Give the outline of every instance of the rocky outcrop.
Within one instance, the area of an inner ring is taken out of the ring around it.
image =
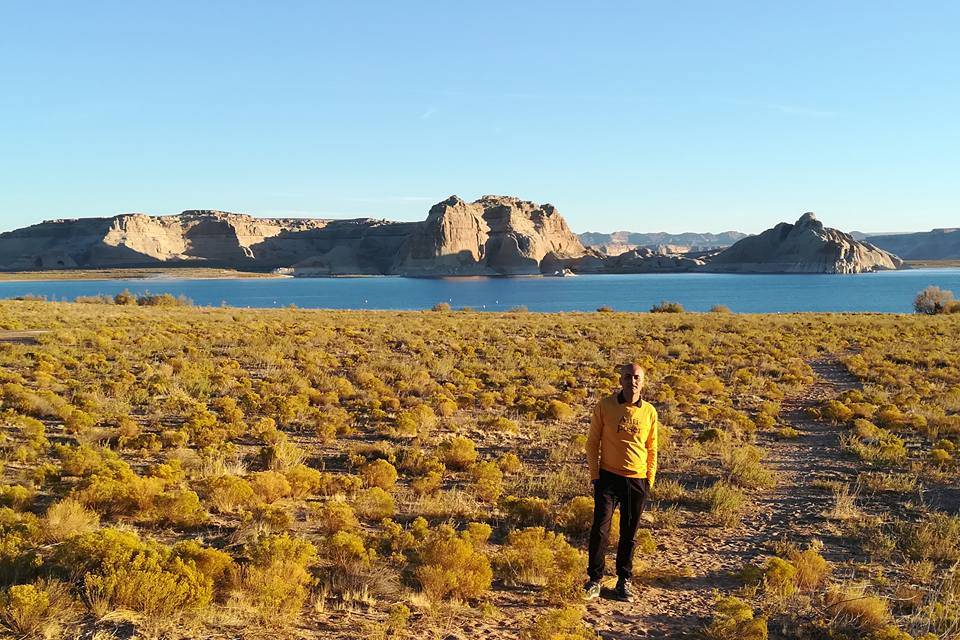
[[[428,276],[433,275],[484,275],[537,274],[541,272],[540,263],[548,253],[571,257],[583,255],[584,248],[555,208],[549,204],[541,205],[511,197],[499,196],[485,196],[472,203],[467,203],[454,195],[432,207],[425,222],[416,230],[398,256],[393,272],[402,275]]]
[[[583,248],[554,207],[502,196],[487,196],[469,204],[454,196],[434,206],[424,222],[404,223],[373,219],[336,220],[256,218],[248,215],[218,211],[193,210],[170,216],[125,214],[109,218],[54,220],[0,235],[0,269],[9,270],[154,266],[161,263],[265,269],[283,268],[297,275],[493,275],[540,273],[540,260],[549,252],[571,256],[583,254]]]
[[[881,235],[870,235],[867,239],[871,244],[908,260],[953,260],[960,259],[960,228],[940,228],[927,232]]]
[[[586,248],[595,249],[601,253],[614,256],[636,249],[647,248],[665,254],[674,254],[723,248],[730,246],[747,235],[736,231],[717,233],[695,233],[691,232],[674,234],[665,232],[645,233],[620,231],[611,233],[586,232],[577,235]]]
[[[795,224],[781,223],[758,235],[745,238],[715,256],[704,266],[704,270],[716,272],[751,273],[857,273],[901,268],[902,259],[866,242],[858,241],[848,234],[835,229],[825,228],[813,213],[807,212]]]
[[[642,248],[633,250],[614,256],[609,256],[590,248],[581,256],[572,258],[555,254],[548,254],[540,265],[543,273],[550,274],[565,270],[570,270],[576,273],[677,273],[697,270],[707,263],[703,260],[679,254],[671,255],[660,253],[651,249]]]

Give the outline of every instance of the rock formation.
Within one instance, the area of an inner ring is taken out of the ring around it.
[[[472,203],[467,203],[454,195],[431,208],[426,221],[416,229],[398,256],[393,272],[402,275],[482,275],[537,274],[541,272],[540,263],[548,253],[571,257],[583,255],[584,248],[555,208],[549,204],[541,205],[511,197],[499,196],[485,196]]]
[[[371,219],[337,220],[256,218],[248,215],[216,211],[188,211],[172,216],[125,214],[109,218],[53,220],[0,235],[0,269],[10,270],[155,266],[159,264],[196,265],[256,269],[288,269],[297,275],[401,274],[406,275],[503,275],[540,273],[540,260],[549,252],[572,256],[582,254],[584,249],[553,205],[538,205],[511,197],[487,196],[469,204],[454,196],[434,206],[425,222],[405,223]]]
[[[839,231],[826,228],[809,212],[794,225],[783,223],[759,235],[745,238],[725,250],[672,253],[678,247],[660,244],[609,255],[584,247],[552,204],[541,205],[507,196],[485,196],[471,203],[453,196],[433,206],[424,222],[393,222],[370,218],[347,220],[299,219],[270,219],[217,211],[188,211],[172,216],[125,214],[109,218],[53,220],[0,235],[0,270],[145,267],[159,264],[212,266],[262,270],[279,269],[301,276],[374,275],[435,276],[551,274],[569,269],[577,273],[632,273],[693,271],[791,273],[848,273],[899,268],[901,259]]]
[[[668,255],[646,248],[642,248],[625,252],[615,256],[609,256],[589,248],[582,256],[570,257],[553,254],[546,256],[541,265],[542,273],[552,273],[568,269],[576,273],[671,273],[692,271],[704,266],[705,260],[679,255]]]
[[[589,232],[578,234],[580,241],[588,248],[595,249],[601,253],[614,256],[636,249],[649,248],[664,254],[674,254],[723,248],[730,246],[747,235],[736,231],[730,231],[719,233],[695,233],[691,232],[674,234],[665,232],[645,233],[618,231],[611,233]]]
[[[835,229],[825,228],[812,212],[807,212],[795,224],[781,223],[758,235],[745,238],[715,256],[704,266],[704,270],[716,272],[755,273],[857,273],[900,268],[903,264],[901,259],[867,242],[858,241],[848,234]]]
[[[926,232],[868,236],[867,240],[876,246],[908,260],[950,260],[960,259],[960,228],[941,228]]]

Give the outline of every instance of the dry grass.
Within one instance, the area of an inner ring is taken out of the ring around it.
[[[712,539],[764,540],[753,531],[703,531],[708,524],[737,525],[756,500],[770,501],[773,477],[762,463],[764,452],[746,444],[758,429],[769,448],[803,445],[819,431],[805,427],[799,445],[766,436],[793,437],[780,412],[787,398],[797,399],[814,379],[808,362],[827,353],[841,354],[864,388],[830,399],[837,430],[857,439],[844,463],[861,471],[862,498],[845,477],[834,499],[832,530],[857,552],[843,569],[859,576],[889,567],[872,588],[885,597],[927,574],[923,589],[933,589],[957,552],[953,524],[924,513],[915,499],[956,483],[960,428],[960,317],[758,316],[735,314],[553,314],[373,313],[147,307],[96,303],[78,305],[25,302],[0,302],[0,331],[46,330],[29,343],[0,344],[0,399],[4,413],[0,540],[13,581],[24,585],[59,573],[84,600],[78,629],[92,636],[95,618],[129,607],[137,633],[159,617],[199,625],[196,636],[236,628],[228,619],[259,625],[323,624],[339,611],[361,617],[372,634],[398,629],[385,622],[387,603],[402,600],[411,607],[411,625],[429,619],[449,633],[462,633],[468,613],[453,602],[463,598],[503,605],[505,580],[534,584],[554,570],[573,586],[579,560],[557,542],[531,545],[553,560],[519,578],[511,563],[492,563],[490,577],[471,560],[527,547],[509,536],[530,526],[570,537],[572,551],[582,551],[593,513],[581,444],[591,405],[617,384],[609,363],[636,359],[649,369],[645,396],[662,416],[661,474],[654,490],[653,524],[668,545],[706,534]],[[63,568],[59,550],[97,533],[98,522],[108,530],[138,532],[134,551],[95,568]],[[830,577],[813,552],[782,557],[795,569],[787,602],[821,603]],[[318,552],[297,570],[272,564],[253,552],[263,541],[284,534],[309,541]],[[234,580],[208,575],[175,544],[198,539],[233,562]],[[896,610],[897,623],[920,614],[948,629],[948,588],[935,599],[913,600],[909,614]],[[733,624],[736,633],[758,633],[764,616],[786,625],[790,609],[781,604]],[[560,597],[547,588],[533,592],[526,607],[541,607]],[[718,635],[738,610],[733,608],[712,629]],[[487,525],[491,532],[481,543],[473,523]],[[898,520],[875,520],[887,508]],[[446,524],[454,533],[436,538]]]

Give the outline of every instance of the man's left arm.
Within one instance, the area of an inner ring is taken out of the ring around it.
[[[652,423],[648,435],[646,444],[647,454],[647,477],[650,488],[653,488],[657,471],[658,455],[658,432],[660,424],[655,407],[653,410]]]

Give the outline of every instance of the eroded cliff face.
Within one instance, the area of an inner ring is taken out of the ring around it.
[[[835,229],[827,228],[809,211],[794,224],[782,223],[758,235],[745,238],[715,256],[704,266],[705,270],[719,272],[766,273],[858,273],[901,268],[903,260],[866,242],[858,241],[848,234]]]
[[[539,273],[539,263],[549,251],[578,256],[584,249],[555,208],[508,197],[488,196],[469,204],[454,196],[432,207],[425,222],[405,223],[371,219],[337,220],[309,219],[270,219],[213,210],[192,210],[171,216],[124,214],[115,217],[49,221],[0,235],[0,269],[138,267],[169,263],[190,263],[240,268],[290,268],[295,275],[346,275],[355,274],[454,275]]]
[[[678,254],[665,254],[646,248],[638,248],[613,256],[607,255],[595,249],[587,249],[583,255],[571,258],[551,253],[541,262],[541,272],[551,276],[565,270],[569,270],[579,274],[625,273],[673,273],[694,271],[704,266],[705,260]]]
[[[485,196],[469,204],[455,195],[431,208],[426,221],[414,233],[398,256],[393,272],[403,275],[496,275],[539,274],[542,259],[551,252],[567,256],[577,256],[585,253],[582,244],[553,206],[548,204],[541,205],[507,196]]]

